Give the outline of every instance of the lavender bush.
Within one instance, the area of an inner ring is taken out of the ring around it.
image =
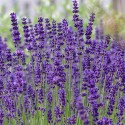
[[[73,0],[73,20],[74,27],[69,26],[68,21],[65,19],[58,23],[54,19],[51,23],[48,18],[44,19],[41,17],[38,18],[38,24],[33,25],[30,19],[26,18],[22,18],[23,31],[24,33],[22,37],[18,27],[18,23],[15,12],[10,14],[12,25],[11,32],[15,48],[15,52],[11,52],[7,44],[6,40],[0,37],[0,109],[0,125],[124,125],[125,121],[124,115],[125,109],[125,68],[124,55],[125,51],[115,41],[111,39],[109,35],[104,35],[102,29],[96,28],[95,33],[95,38],[91,38],[93,28],[93,24],[95,17],[94,13],[91,14],[87,26],[84,31],[83,20],[79,16],[79,10],[77,0]]]

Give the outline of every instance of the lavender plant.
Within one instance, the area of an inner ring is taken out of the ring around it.
[[[87,27],[84,30],[84,20],[80,18],[77,0],[73,0],[73,19],[74,27],[69,26],[67,19],[63,19],[59,24],[54,19],[51,23],[48,18],[38,17],[38,24],[32,24],[31,20],[27,18],[22,18],[23,30],[24,34],[22,36],[18,27],[18,23],[15,12],[10,14],[12,25],[11,32],[15,48],[15,52],[12,52],[7,45],[7,42],[0,36],[0,125],[117,125],[124,125],[125,121],[124,115],[125,109],[125,63],[124,59],[125,57],[123,48],[110,38],[110,34],[105,36],[100,28],[96,28],[95,39],[91,38],[95,16],[94,12],[90,16]]]

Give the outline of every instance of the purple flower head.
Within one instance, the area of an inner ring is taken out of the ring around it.
[[[68,125],[72,125],[76,124],[76,116],[75,115],[71,115],[73,116],[67,119],[67,121]]]
[[[78,11],[79,13],[78,7],[79,9],[77,0],[73,0],[73,9],[72,13],[73,11],[73,16],[74,26],[77,27],[78,27],[79,16]]]
[[[11,13],[10,16],[12,24],[12,30],[11,28],[12,34],[12,35],[15,47],[19,47],[19,46],[21,43],[21,39],[18,27],[17,16],[16,18],[16,13]]]
[[[82,98],[80,97],[77,98],[76,108],[78,112],[78,114],[80,118],[84,123],[85,125],[89,125],[88,113],[85,108],[82,102]]]
[[[52,102],[52,94],[51,90],[49,90],[47,95],[47,99],[50,106]]]
[[[59,102],[62,107],[66,106],[66,94],[65,89],[61,89],[58,91],[59,101]]]
[[[47,114],[48,122],[48,123],[52,123],[53,122],[52,117],[52,111],[53,110],[49,109]]]
[[[0,124],[2,125],[3,124],[4,114],[4,113],[1,109],[0,112]]]
[[[58,106],[55,106],[54,111],[54,113],[56,117],[56,122],[60,122],[61,121],[61,117],[64,112],[62,111],[64,110],[60,110],[62,109]]]
[[[113,125],[113,121],[112,120],[105,117],[103,117],[103,118],[97,121],[97,125]]]
[[[92,31],[93,30],[92,26],[94,21],[95,15],[93,12],[90,16],[89,22],[87,27],[86,28],[86,35],[85,33],[86,37],[86,44],[89,44],[90,42]]]

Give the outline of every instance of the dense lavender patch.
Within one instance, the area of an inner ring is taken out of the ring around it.
[[[103,35],[103,29],[96,28],[95,33],[95,38],[92,40],[92,35],[93,25],[95,17],[94,13],[91,14],[87,26],[84,31],[83,23],[83,19],[80,18],[77,0],[73,0],[73,19],[74,27],[69,26],[68,20],[64,19],[58,23],[54,20],[52,22],[47,18],[39,17],[37,25],[32,24],[31,20],[27,18],[22,18],[23,32],[22,36],[19,31],[17,18],[15,13],[10,14],[12,25],[11,30],[15,48],[15,52],[11,52],[6,43],[0,36],[0,125],[72,125],[124,125],[125,123],[125,82],[125,51],[110,38],[110,35]]]

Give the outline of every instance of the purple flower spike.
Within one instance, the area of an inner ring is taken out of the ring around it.
[[[21,43],[21,39],[18,27],[17,16],[16,18],[16,13],[12,13],[10,14],[12,25],[12,29],[11,30],[14,43],[15,47],[19,47],[19,46]]]

